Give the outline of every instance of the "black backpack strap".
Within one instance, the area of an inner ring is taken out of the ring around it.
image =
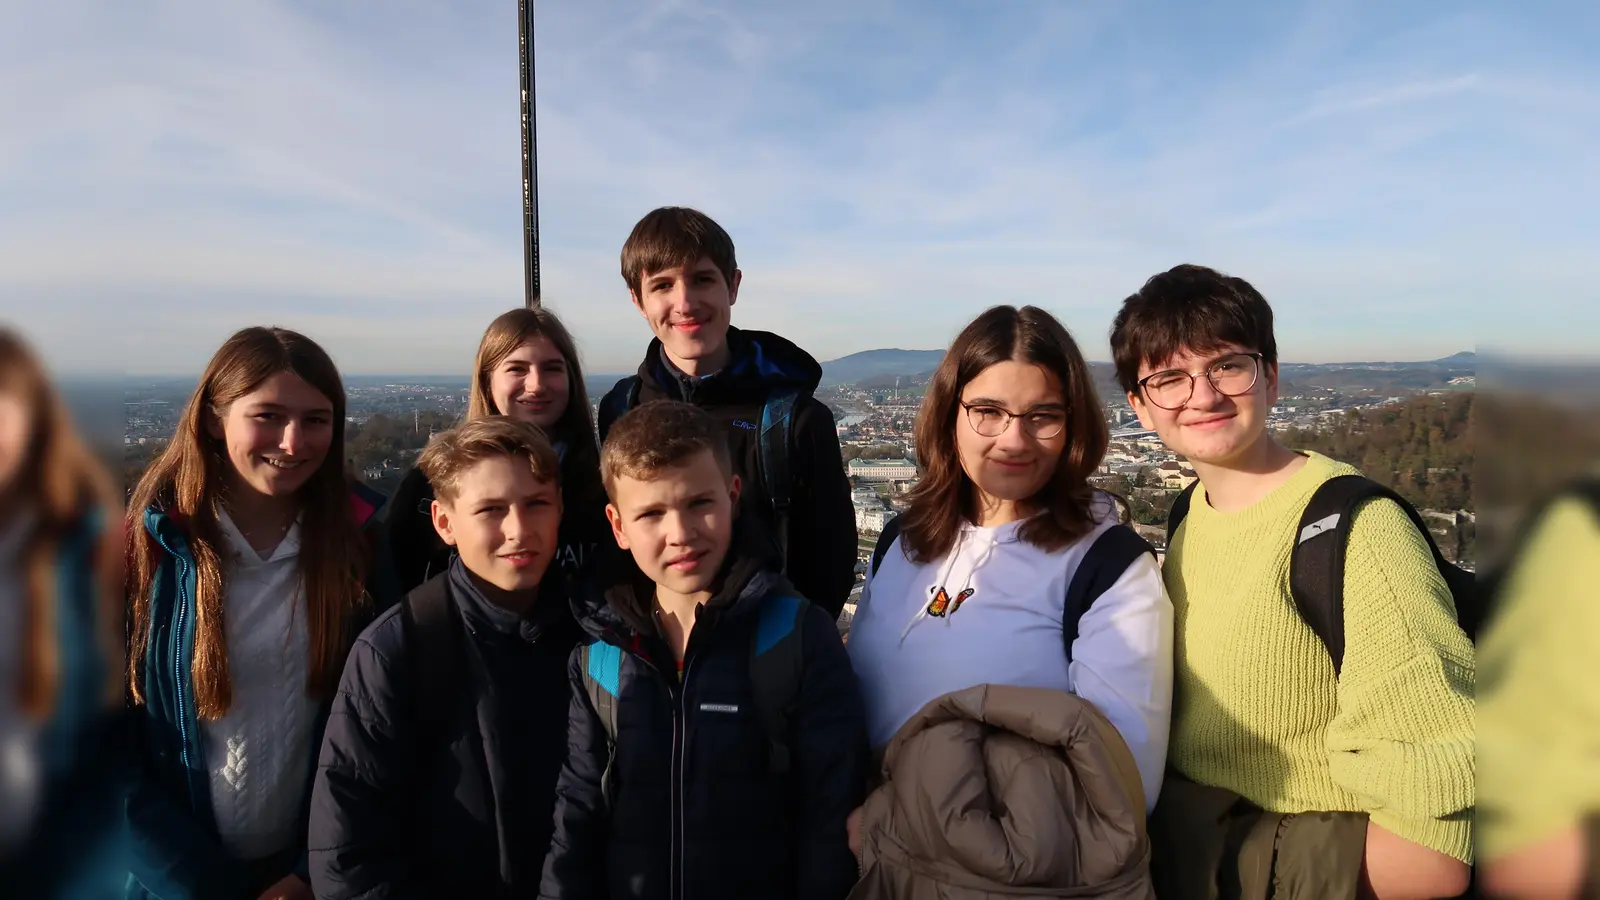
[[[619,380],[604,396],[600,402],[597,421],[598,440],[603,444],[611,425],[626,412],[637,405],[642,381],[637,374]]]
[[[1342,475],[1329,479],[1316,490],[1301,517],[1290,562],[1290,589],[1298,613],[1323,643],[1333,663],[1336,676],[1341,673],[1345,646],[1343,588],[1349,532],[1358,506],[1369,499],[1389,499],[1399,505],[1429,545],[1434,561],[1456,600],[1459,616],[1465,618],[1471,600],[1470,573],[1462,572],[1444,558],[1430,530],[1414,507],[1396,492],[1361,475]]]
[[[1088,549],[1076,569],[1069,584],[1063,609],[1063,638],[1066,655],[1071,659],[1073,645],[1078,635],[1079,621],[1099,597],[1114,584],[1141,555],[1149,554],[1154,558],[1154,547],[1131,527],[1119,523],[1104,531]]]
[[[425,735],[439,735],[443,730],[447,712],[461,682],[464,663],[461,644],[461,623],[448,591],[448,577],[436,576],[412,591],[401,600],[402,629],[410,652],[415,682],[419,687],[414,696],[416,715]]]
[[[804,598],[792,593],[770,593],[763,599],[752,641],[750,668],[753,705],[768,737],[769,749],[769,771],[782,776],[789,771],[791,760],[788,738],[790,717],[799,696],[804,664],[802,645],[804,617],[810,604]]]
[[[875,544],[870,565],[870,573],[875,576],[885,556],[900,534],[900,524],[899,517],[897,516],[885,524]]]
[[[759,464],[762,481],[773,508],[775,516],[776,536],[785,572],[788,565],[789,515],[792,487],[791,468],[790,464],[792,423],[799,398],[798,391],[786,388],[772,391],[763,405],[759,444]]]
[[[1170,508],[1166,524],[1166,544],[1169,549],[1175,534],[1179,526],[1188,513],[1194,492],[1199,482],[1195,481],[1183,489],[1174,500]]]
[[[622,650],[614,645],[596,640],[582,646],[580,653],[580,665],[587,695],[605,729],[607,737],[607,760],[601,779],[602,793],[609,803],[612,798],[612,778],[618,729],[618,715]]]

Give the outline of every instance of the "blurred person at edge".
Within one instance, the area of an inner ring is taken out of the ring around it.
[[[233,334],[213,356],[186,405],[172,441],[141,478],[130,499],[128,531],[129,689],[134,705],[134,776],[126,812],[131,841],[129,900],[310,900],[306,837],[311,787],[322,733],[349,648],[362,629],[393,598],[391,574],[370,531],[383,497],[350,480],[343,465],[346,396],[338,370],[323,348],[302,334],[279,328],[250,327]]]
[[[16,334],[0,326],[0,894],[33,898],[121,896],[126,870],[119,825],[124,782],[119,736],[126,723],[121,696],[122,582],[121,512],[112,482],[77,433],[38,359]]]
[[[1600,695],[1595,676],[1596,659],[1600,657],[1600,470],[1579,479],[1536,512],[1498,583],[1494,610],[1479,649],[1477,757],[1480,881],[1486,895],[1518,899],[1600,897]]]

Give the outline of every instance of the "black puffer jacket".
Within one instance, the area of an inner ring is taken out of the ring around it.
[[[572,581],[599,558],[619,554],[604,513],[606,498],[594,457],[571,453],[564,455],[561,476],[563,512],[553,573],[566,581]],[[441,540],[433,526],[430,509],[436,494],[421,470],[414,467],[403,479],[390,502],[385,535],[402,595],[446,570],[455,551]]]
[[[812,396],[821,378],[821,367],[808,353],[778,335],[729,327],[727,340],[732,356],[723,370],[701,379],[685,375],[664,363],[660,340],[653,340],[637,373],[641,381],[637,403],[666,399],[691,402],[714,416],[726,431],[735,471],[742,479],[741,515],[757,515],[770,531],[776,527],[775,514],[759,474],[759,430],[762,410],[771,391],[784,387],[799,389],[802,396],[795,409],[792,431],[790,524],[788,530],[788,577],[802,595],[837,618],[852,589],[858,554],[855,516],[832,413]]]
[[[769,773],[767,735],[751,704],[751,633],[764,595],[793,590],[770,570],[770,556],[736,552],[759,541],[747,527],[713,599],[700,610],[690,640],[681,687],[672,654],[651,623],[648,584],[612,588],[604,600],[591,594],[579,612],[591,637],[623,649],[617,689],[619,733],[611,782],[614,806],[608,810],[600,785],[608,759],[606,732],[585,691],[576,651],[568,672],[573,684],[568,756],[558,784],[555,829],[540,896],[552,900],[777,900],[837,900],[846,896],[858,876],[857,862],[847,846],[845,819],[863,800],[868,761],[864,713],[856,679],[833,622],[815,606],[803,620],[803,672],[799,697],[789,719],[791,768],[786,777]]]
[[[419,700],[428,695],[417,683],[416,647],[408,642],[398,607],[381,616],[359,637],[350,655],[328,721],[312,797],[309,830],[311,884],[319,900],[370,900],[425,897],[530,898],[537,895],[542,852],[550,841],[555,782],[565,755],[565,726],[569,707],[566,662],[581,635],[563,595],[542,597],[527,619],[489,602],[485,585],[470,578],[457,558],[447,573],[415,593],[446,585],[457,618],[451,622],[461,647],[453,684],[433,691],[448,702],[431,721]]]

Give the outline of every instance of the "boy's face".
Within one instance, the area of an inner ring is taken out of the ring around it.
[[[731,285],[709,257],[701,257],[695,264],[642,273],[641,294],[632,294],[633,300],[647,321],[674,365],[690,375],[710,374],[726,362],[726,336],[742,273],[735,269]]]
[[[685,596],[708,590],[723,564],[731,542],[734,515],[740,490],[739,480],[722,469],[709,449],[685,462],[646,479],[618,476],[613,484],[614,502],[607,505],[607,515],[619,547],[630,551],[640,569],[660,587]]]
[[[453,499],[436,499],[432,505],[432,519],[440,538],[457,549],[465,566],[477,576],[503,590],[514,591],[537,587],[554,556],[561,515],[561,498],[556,483],[537,480],[524,459],[510,457],[497,457],[484,460],[460,474]]]
[[[1127,396],[1143,427],[1154,430],[1170,449],[1193,460],[1214,465],[1226,465],[1252,448],[1265,434],[1268,415],[1278,396],[1277,368],[1252,359],[1243,364],[1257,366],[1254,385],[1246,392],[1232,397],[1218,390],[1204,373],[1210,370],[1225,386],[1239,355],[1254,352],[1240,345],[1226,345],[1213,353],[1199,354],[1186,349],[1157,365],[1143,363],[1139,370],[1139,379],[1170,370],[1201,375],[1193,379],[1193,393],[1178,409],[1167,409],[1147,399],[1142,390]]]

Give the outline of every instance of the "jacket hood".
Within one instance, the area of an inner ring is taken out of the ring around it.
[[[762,399],[775,387],[792,387],[808,395],[816,390],[822,374],[821,366],[812,356],[787,339],[768,332],[744,331],[730,326],[727,335],[730,356],[728,364],[718,371],[703,377],[689,376],[678,371],[665,359],[660,339],[652,340],[638,374],[644,383],[670,398],[694,402],[726,403]]]
[[[774,590],[794,590],[779,572],[781,565],[779,552],[767,529],[755,517],[741,516],[734,521],[732,541],[720,572],[712,586],[713,595],[704,605],[702,614],[740,616],[754,613],[761,597]],[[573,594],[573,612],[587,633],[595,638],[612,642],[625,641],[635,636],[654,636],[656,632],[653,616],[654,583],[642,572],[628,555],[624,572],[609,581],[589,579]]]
[[[901,728],[886,748],[883,767],[887,780],[867,801],[862,824],[865,897],[933,896],[971,898],[994,896],[1076,896],[1091,888],[1095,897],[1152,898],[1144,797],[1135,759],[1112,725],[1093,705],[1073,695],[1049,689],[980,685],[936,698]]]

